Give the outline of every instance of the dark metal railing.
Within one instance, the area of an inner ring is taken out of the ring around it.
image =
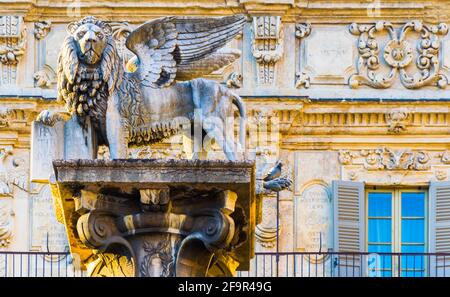
[[[258,252],[251,261],[250,271],[237,272],[239,277],[274,277],[278,276],[297,277],[443,277],[450,276],[450,253],[365,253],[331,252],[320,253],[304,252],[290,252],[266,253]],[[78,269],[77,261],[67,252],[0,252],[0,277],[86,277],[86,272]]]
[[[2,251],[0,254],[0,277],[80,277],[85,276],[86,273],[77,268],[75,259],[67,252],[14,252]]]
[[[250,271],[246,272],[238,272],[238,276],[245,277],[274,277],[278,276],[283,277],[443,277],[450,276],[450,253],[362,253],[330,252],[321,253],[299,252],[281,252],[279,253],[256,253],[255,257],[251,260]]]

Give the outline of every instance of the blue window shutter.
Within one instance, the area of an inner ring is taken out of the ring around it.
[[[365,246],[365,221],[364,217],[365,209],[364,183],[360,182],[342,181],[333,181],[332,185],[333,191],[334,232],[334,251],[341,253],[334,256],[334,276],[365,276],[365,266],[361,259],[359,252],[364,252]]]
[[[450,253],[450,182],[431,182],[429,192],[429,253]],[[431,262],[429,274],[431,276],[444,276],[444,267],[446,267],[445,275],[450,277],[450,256],[442,257],[444,256],[431,256],[430,262]]]

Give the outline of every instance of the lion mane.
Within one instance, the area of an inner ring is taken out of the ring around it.
[[[106,130],[106,112],[108,99],[121,83],[123,72],[122,62],[111,34],[111,29],[108,24],[93,17],[89,17],[77,22],[71,24],[68,29],[70,34],[64,41],[58,59],[57,75],[58,77],[58,101],[64,101],[67,111],[72,114],[76,114],[80,123],[85,127],[87,118],[90,118],[92,124],[101,130],[104,137]],[[93,23],[103,29],[103,33],[107,36],[105,47],[102,53],[101,60],[92,66],[79,59],[79,47],[73,34],[79,26],[88,22]]]

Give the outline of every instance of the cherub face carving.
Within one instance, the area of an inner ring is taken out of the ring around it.
[[[102,54],[106,46],[107,42],[107,37],[102,28],[96,25],[91,23],[80,25],[73,34],[73,36],[77,43],[79,47],[79,58],[88,64],[95,64],[101,60]]]

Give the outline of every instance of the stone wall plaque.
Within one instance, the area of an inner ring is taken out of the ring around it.
[[[351,36],[345,28],[325,28],[315,27],[310,36],[303,41],[304,47],[301,70],[309,75],[312,83],[337,83],[342,84],[346,83],[346,77],[350,75],[353,64],[353,48],[354,42]]]
[[[52,164],[52,159],[61,159],[64,155],[64,122],[57,122],[53,127],[47,126],[38,122],[33,122],[32,125],[31,166],[31,182],[47,182],[53,171]]]
[[[68,251],[68,243],[64,225],[58,222],[56,219],[51,192],[48,185],[44,185],[41,190],[31,201],[32,205],[31,210],[31,249],[41,251],[59,252]]]
[[[328,187],[323,183],[318,182],[306,186],[303,191],[300,197],[297,198],[295,207],[296,221],[296,249],[305,252],[312,252],[316,253],[320,251],[327,252],[332,246],[332,220],[333,222],[332,211],[331,196]],[[318,258],[314,257],[310,261],[319,261],[323,258],[320,255]]]

